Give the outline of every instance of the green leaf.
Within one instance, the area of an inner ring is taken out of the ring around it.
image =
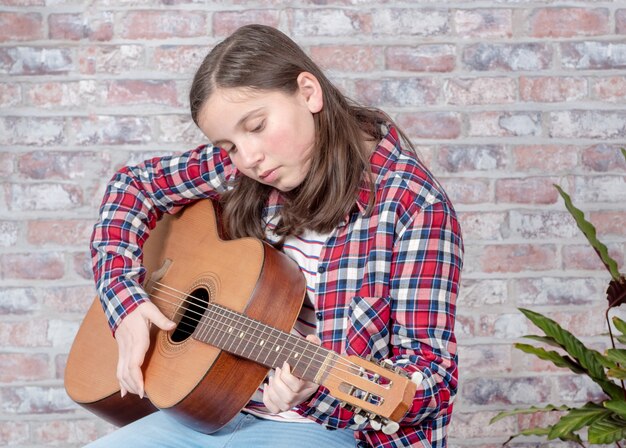
[[[547,336],[533,335],[524,335],[523,338],[534,340],[557,348],[565,348],[559,344],[552,338]]]
[[[603,403],[604,407],[614,412],[623,418],[626,418],[626,402],[623,398],[619,400],[608,400]]]
[[[585,219],[583,212],[574,206],[569,195],[560,187],[558,185],[554,185],[565,202],[565,206],[575,220],[579,228],[583,233],[590,244],[594,249],[609,272],[614,280],[618,280],[621,276],[618,270],[617,262],[609,255],[607,247],[596,238],[596,229],[590,222]]]
[[[623,320],[616,316],[612,317],[612,322],[616,329],[624,335],[626,335],[626,321]]]
[[[603,407],[590,402],[585,405],[581,408],[575,408],[569,411],[566,415],[562,416],[558,422],[552,426],[552,429],[548,435],[548,440],[564,437],[584,427],[589,426],[598,420],[611,414],[611,411],[606,409]]]
[[[623,367],[626,367],[626,350],[620,349],[609,349],[606,353],[605,362],[602,364],[608,369],[607,374],[609,377],[622,380],[622,379],[626,379],[626,369]]]
[[[608,359],[623,366],[626,366],[626,350],[622,349],[612,349],[612,348],[607,350],[607,355],[606,355]]]
[[[539,412],[567,411],[571,409],[567,406],[563,405],[559,406],[549,404],[544,407],[537,407],[533,406],[529,408],[522,408],[516,409],[509,411],[504,411],[499,413],[490,420],[489,424],[492,424],[506,417],[516,415],[531,414]]]
[[[512,440],[517,437],[522,436],[547,436],[553,427],[535,427],[521,430],[520,432],[509,437],[503,444],[503,446],[508,444]],[[573,441],[581,445],[583,441],[578,434],[570,433],[558,438],[563,441]]]
[[[588,439],[591,444],[609,444],[626,439],[626,421],[615,416],[599,420],[595,422],[589,427],[588,434]]]
[[[514,347],[526,353],[535,355],[541,359],[552,362],[556,367],[567,368],[578,374],[584,373],[586,372],[581,366],[568,356],[564,356],[555,351],[548,351],[542,348],[535,347],[527,344],[515,343]]]
[[[598,353],[596,357],[597,361],[606,368],[609,369],[618,367],[616,363],[608,358],[608,357]]]
[[[622,393],[622,389],[608,379],[602,365],[598,360],[601,355],[598,351],[589,349],[571,333],[564,329],[555,321],[536,312],[526,309],[520,308],[520,311],[539,328],[544,331],[547,336],[551,337],[566,350],[569,355],[584,369],[586,374],[603,389],[606,394],[613,398],[619,397]]]
[[[524,429],[518,433],[511,436],[503,443],[503,446],[508,444],[512,440],[517,437],[522,436],[547,436],[550,430],[550,427],[545,428],[537,427],[535,428],[530,428]]]
[[[626,149],[622,148],[621,147],[621,151],[625,159],[626,159]]]
[[[626,370],[619,368],[611,368],[607,370],[607,375],[612,378],[620,380],[622,380],[626,379]]]

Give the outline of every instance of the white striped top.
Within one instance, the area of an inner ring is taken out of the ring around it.
[[[307,292],[301,311],[291,333],[303,337],[311,334],[315,334],[317,322],[315,314],[315,290],[318,262],[322,248],[330,234],[321,234],[306,229],[301,235],[287,237],[282,251],[291,258],[296,261],[306,280]],[[288,411],[275,414],[270,412],[263,404],[262,397],[264,384],[262,384],[246,406],[244,410],[261,418],[283,421],[296,422],[313,422],[301,416],[294,411]],[[274,375],[272,370],[269,375]]]

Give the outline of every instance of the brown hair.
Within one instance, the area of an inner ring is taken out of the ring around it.
[[[276,231],[278,235],[298,234],[306,228],[321,232],[329,232],[340,223],[353,208],[360,188],[365,181],[369,184],[369,151],[364,146],[363,133],[378,141],[382,138],[381,123],[390,121],[384,112],[354,105],[330,82],[320,69],[295,42],[281,32],[269,26],[249,25],[240,28],[212,49],[197,70],[190,91],[191,116],[197,125],[200,109],[216,89],[245,87],[263,91],[281,91],[288,94],[296,93],[298,75],[305,71],[314,75],[320,83],[323,94],[323,109],[314,115],[316,139],[309,172],[300,186],[284,195],[286,199]],[[261,213],[271,191],[270,187],[242,175],[236,181],[236,186],[222,197],[226,230],[231,237],[253,236],[259,238],[264,236]],[[374,198],[372,193],[370,206]]]

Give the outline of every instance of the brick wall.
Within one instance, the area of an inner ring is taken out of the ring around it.
[[[588,342],[604,346],[603,293],[609,277],[570,219],[552,184],[558,183],[571,193],[576,204],[586,210],[623,269],[626,250],[626,164],[617,149],[626,145],[626,8],[625,2],[500,0],[468,1],[301,0],[290,2],[271,0],[142,0],[0,0],[0,446],[80,446],[111,428],[77,408],[65,395],[62,383],[64,363],[79,322],[93,296],[87,247],[89,234],[106,180],[117,167],[155,155],[190,149],[204,140],[188,117],[186,93],[195,67],[210,47],[243,23],[260,22],[280,27],[302,44],[351,98],[389,111],[408,132],[457,205],[464,229],[467,253],[458,313],[462,387],[452,428],[452,447],[496,447],[530,418],[504,420],[490,427],[487,422],[498,410],[542,403],[583,402],[597,393],[589,384],[512,349],[512,342],[532,330],[516,308],[522,306],[548,313]],[[518,446],[538,446],[527,438]]]

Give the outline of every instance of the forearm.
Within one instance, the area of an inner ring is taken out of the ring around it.
[[[100,210],[99,220],[94,227],[91,240],[91,250],[96,287],[110,326],[114,332],[126,314],[148,298],[142,287],[145,271],[142,265],[142,248],[151,231],[164,213],[174,213],[183,206],[195,200],[219,195],[226,187],[228,174],[232,174],[229,163],[225,162],[217,150],[209,151],[202,147],[179,156],[154,159],[134,167],[123,167],[111,180],[107,186]]]

